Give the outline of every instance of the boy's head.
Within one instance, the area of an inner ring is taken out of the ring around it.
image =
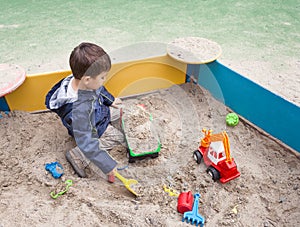
[[[111,67],[111,61],[109,55],[99,46],[95,44],[91,43],[86,43],[84,42],[75,47],[70,56],[69,62],[72,72],[73,76],[77,79],[81,80],[82,76],[88,76],[94,78],[109,71]]]

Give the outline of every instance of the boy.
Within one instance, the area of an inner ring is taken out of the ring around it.
[[[59,115],[64,126],[68,129],[68,133],[75,138],[77,146],[66,153],[66,157],[76,172],[81,177],[86,177],[85,169],[89,164],[89,160],[102,170],[102,172],[108,175],[108,181],[114,183],[114,173],[117,162],[105,151],[112,149],[114,146],[124,142],[123,134],[111,124],[119,118],[120,111],[114,111],[110,107],[117,108],[121,103],[121,99],[115,98],[102,86],[111,67],[111,60],[107,53],[100,47],[91,43],[81,43],[79,46],[75,47],[70,56],[69,62],[72,72],[72,74],[59,82],[50,90],[46,97],[46,107]]]

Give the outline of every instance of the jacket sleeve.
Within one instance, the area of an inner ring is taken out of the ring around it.
[[[111,106],[111,105],[114,101],[115,99],[113,95],[107,91],[107,90],[103,85],[101,88],[100,94],[103,98],[103,104],[107,106]]]
[[[75,140],[77,145],[87,158],[90,160],[106,174],[112,171],[116,167],[117,163],[106,151],[99,148],[99,142],[98,137],[97,130],[95,126],[95,116],[93,107],[94,103],[97,99],[96,93],[93,91],[82,90],[78,90],[78,99],[74,102],[73,107],[72,113],[73,117],[73,131]]]

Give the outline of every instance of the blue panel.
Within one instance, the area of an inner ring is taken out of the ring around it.
[[[300,152],[299,128],[300,128],[300,107],[293,104],[269,91],[226,67],[217,61],[200,66],[199,77],[198,83],[209,91],[212,95],[234,111],[273,136],[277,138],[292,148]]]
[[[186,81],[186,82],[190,82],[191,77],[195,77],[193,78],[196,79],[198,82],[199,78],[198,79],[199,75],[200,65],[196,64],[188,64],[187,66]]]
[[[10,109],[4,97],[0,97],[0,111],[9,111]]]

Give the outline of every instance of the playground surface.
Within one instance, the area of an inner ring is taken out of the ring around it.
[[[300,226],[300,161],[285,148],[242,121],[234,128],[226,126],[225,119],[228,109],[213,98],[204,89],[187,84],[179,87],[175,86],[135,100],[146,105],[160,127],[162,147],[158,158],[139,161],[128,165],[125,147],[118,147],[110,153],[119,162],[120,172],[126,177],[138,180],[142,188],[142,196],[136,200],[117,180],[114,184],[108,184],[101,173],[91,170],[87,179],[78,178],[65,159],[65,152],[74,146],[74,141],[67,134],[59,119],[52,113],[32,114],[21,112],[13,112],[8,116],[2,113],[0,133],[1,184],[0,193],[0,226],[43,226],[47,225],[64,226],[192,226],[181,222],[182,215],[176,211],[177,200],[162,189],[164,184],[178,191],[188,190],[201,193],[199,212],[206,220],[205,226]],[[123,3],[119,1],[102,1],[91,3],[80,1],[55,1],[30,2],[25,6],[23,1],[6,1],[2,4],[4,13],[0,15],[0,51],[0,63],[18,64],[25,68],[28,74],[68,69],[68,57],[72,49],[82,41],[90,41],[101,45],[109,52],[140,42],[148,41],[166,43],[180,37],[193,36],[209,38],[222,46],[222,54],[219,60],[248,78],[300,106],[299,52],[300,38],[299,5],[298,1],[219,1],[171,1],[167,3],[152,1],[134,1]],[[226,130],[229,136],[232,154],[241,173],[240,177],[223,185],[212,181],[203,163],[199,165],[193,160],[192,152],[199,146],[202,126],[211,129],[216,133]],[[54,179],[45,169],[45,163],[59,161],[64,169],[63,179]],[[54,200],[49,193],[66,179],[72,179],[73,183],[68,192]]]
[[[48,1],[29,1],[24,4],[22,0],[8,1],[1,0],[2,12],[0,16],[0,48],[1,52],[0,63],[9,63],[21,65],[28,74],[39,73],[69,69],[68,62],[69,55],[73,48],[83,41],[94,42],[102,46],[109,52],[141,42],[149,42],[168,43],[177,38],[194,36],[206,38],[218,43],[223,51],[219,60],[238,72],[273,92],[300,106],[300,78],[299,74],[300,64],[299,58],[300,54],[300,23],[299,18],[300,4],[298,0],[274,1],[269,0],[262,2],[257,0],[225,1],[218,0],[206,1],[184,1],[174,0],[166,2],[162,1],[150,1],[136,0],[125,3],[119,0],[109,1],[97,1],[88,3],[81,1],[62,1],[58,0]]]

